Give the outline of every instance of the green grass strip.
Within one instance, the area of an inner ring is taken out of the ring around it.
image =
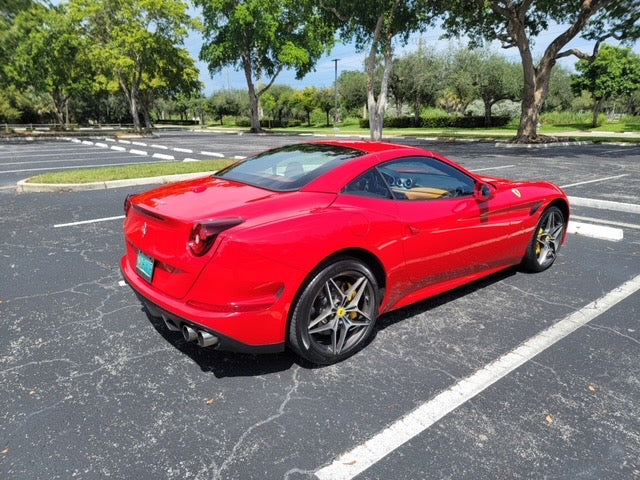
[[[30,178],[27,183],[65,184],[70,183],[87,183],[160,176],[192,173],[216,171],[230,164],[233,160],[219,159],[217,160],[207,160],[196,162],[167,162],[140,164],[122,166],[80,169],[61,172],[49,173]]]

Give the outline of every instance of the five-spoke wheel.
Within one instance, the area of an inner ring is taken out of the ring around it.
[[[549,268],[554,262],[562,243],[566,227],[566,223],[564,215],[559,208],[552,206],[547,209],[542,215],[537,225],[523,261],[523,265],[530,270],[538,272]]]
[[[289,343],[297,353],[311,362],[319,364],[328,364],[341,360],[354,353],[365,344],[373,328],[378,311],[379,296],[378,285],[374,276],[366,265],[355,259],[345,258],[330,263],[322,268],[305,287],[298,299],[291,320],[289,334]]]

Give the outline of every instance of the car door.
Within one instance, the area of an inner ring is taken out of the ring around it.
[[[407,273],[417,289],[473,274],[512,262],[512,254],[508,246],[513,227],[507,215],[494,215],[494,206],[489,194],[485,199],[476,194],[477,182],[473,177],[447,163],[431,157],[412,157],[392,161],[381,165],[378,169],[390,187],[396,200],[398,217],[404,228],[403,241]]]

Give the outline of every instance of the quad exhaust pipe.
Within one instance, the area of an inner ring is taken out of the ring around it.
[[[216,345],[219,341],[218,337],[208,332],[201,330],[196,330],[189,326],[185,324],[182,328],[182,333],[184,338],[187,342],[191,342],[196,341],[200,347],[207,347],[211,346]]]

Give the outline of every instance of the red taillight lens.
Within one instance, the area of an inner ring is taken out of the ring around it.
[[[124,211],[126,217],[131,207],[131,200],[134,195],[133,194],[129,194],[125,197],[124,204]]]
[[[218,234],[228,229],[243,223],[244,219],[238,217],[234,218],[221,219],[195,224],[192,229],[189,241],[189,248],[194,255],[201,256],[208,252],[212,246]]]

